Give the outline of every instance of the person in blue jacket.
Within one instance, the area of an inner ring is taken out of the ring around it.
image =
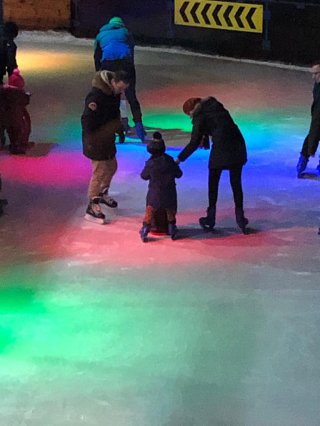
[[[123,21],[120,17],[112,17],[108,23],[101,27],[96,37],[94,47],[94,59],[96,71],[103,70],[116,71],[121,70],[126,71],[130,84],[124,93],[129,103],[135,125],[137,135],[142,142],[144,141],[146,134],[142,121],[142,114],[140,104],[137,98],[136,91],[136,74],[134,60],[134,40],[132,35],[126,27]]]
[[[140,230],[140,235],[143,242],[147,242],[147,236],[151,229],[152,220],[155,213],[158,209],[165,209],[168,222],[168,232],[172,239],[175,239],[177,232],[176,222],[177,202],[177,196],[175,178],[179,178],[183,175],[181,170],[172,157],[165,153],[166,148],[160,132],[153,133],[153,140],[148,143],[147,150],[152,156],[146,162],[145,166],[140,175],[142,179],[149,181],[148,191],[146,199],[146,209],[142,227]]]

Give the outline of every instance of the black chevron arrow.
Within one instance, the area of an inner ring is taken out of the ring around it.
[[[225,19],[228,26],[231,27],[233,26],[231,21],[229,17],[230,14],[233,8],[233,6],[229,5],[226,9],[225,13],[223,15]]]
[[[220,5],[219,3],[214,9],[212,14],[213,18],[218,26],[221,26],[222,24],[218,16],[219,12],[222,7],[221,3]]]
[[[241,20],[241,15],[243,12],[245,8],[242,6],[241,5],[235,15],[235,18],[237,23],[240,28],[244,28],[244,25],[242,21]]]
[[[208,3],[206,3],[201,13],[204,20],[207,25],[211,24],[210,23],[210,21],[207,15],[207,13],[210,7],[210,4]]]
[[[184,22],[188,22],[188,19],[185,12],[187,7],[189,3],[190,2],[185,1],[182,5],[180,11],[180,13]]]
[[[200,23],[200,22],[196,14],[196,12],[200,4],[199,2],[198,2],[194,4],[191,10],[191,15],[193,18],[195,23]]]
[[[257,9],[253,7],[253,8],[250,9],[246,17],[246,18],[251,29],[255,29],[255,26],[252,20],[252,17],[256,10]]]

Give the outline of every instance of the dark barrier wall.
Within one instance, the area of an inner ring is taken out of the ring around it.
[[[113,15],[121,16],[135,36],[136,42],[142,44],[167,45],[182,46],[202,52],[244,58],[281,61],[294,64],[307,65],[320,58],[320,0],[244,0],[222,1],[232,7],[241,3],[263,6],[263,33],[258,33],[197,27],[193,26],[175,25],[174,20],[175,0],[156,0],[152,1],[140,0],[77,0],[73,0],[71,30],[77,37],[94,37],[101,26],[107,22]],[[190,0],[186,0],[183,4],[187,5]],[[207,0],[208,8],[211,0]]]
[[[70,25],[70,0],[42,0],[4,0],[2,1],[4,20],[7,21],[15,21],[21,29],[35,30],[62,29],[69,29]]]

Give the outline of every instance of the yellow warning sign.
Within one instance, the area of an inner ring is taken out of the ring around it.
[[[263,5],[243,3],[234,3],[222,1],[198,0],[175,0],[175,24],[180,25],[229,30],[260,33],[263,33]]]

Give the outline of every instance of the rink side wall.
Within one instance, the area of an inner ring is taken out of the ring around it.
[[[155,1],[137,0],[80,0],[72,2],[72,21],[71,30],[77,37],[94,37],[100,26],[104,24],[114,15],[120,15],[134,34],[136,41],[141,44],[168,45],[181,46],[205,53],[252,59],[267,60],[273,60],[296,64],[307,65],[320,58],[320,0],[221,0],[232,7],[236,4],[242,3],[263,6],[263,33],[257,33],[179,25],[175,24],[175,10],[178,0],[159,0]],[[189,4],[188,9],[190,11],[195,0],[186,0],[183,4]],[[196,0],[204,3],[209,7],[211,0]]]
[[[23,29],[37,30],[58,29],[70,29],[71,15],[71,2],[64,0],[3,0],[3,12],[5,21],[13,20]]]
[[[307,65],[320,58],[320,31],[319,27],[320,17],[320,0],[220,0],[234,8],[239,4],[257,5],[263,8],[263,17],[262,32],[258,33],[233,30],[206,28],[176,24],[174,17],[178,9],[179,0],[158,0],[154,1],[136,0],[4,0],[4,20],[13,19],[23,28],[30,29],[69,29],[76,37],[95,37],[99,28],[113,16],[117,15],[122,17],[134,35],[137,44],[180,46],[200,52],[242,58],[264,60],[273,60],[300,65]],[[196,0],[186,0],[180,4],[188,5],[189,12]],[[212,5],[212,0],[197,0],[201,4]]]

